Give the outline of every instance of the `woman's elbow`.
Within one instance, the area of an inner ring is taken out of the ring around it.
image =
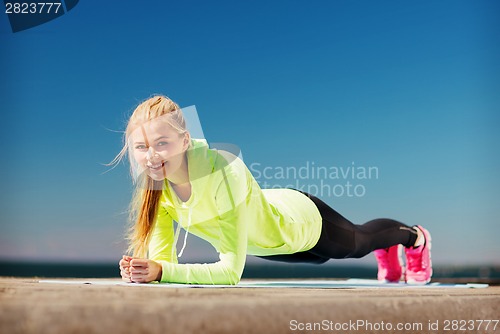
[[[231,276],[230,286],[231,285],[236,285],[240,282],[241,278],[241,275],[235,274]]]
[[[224,281],[219,284],[226,285],[236,285],[240,282],[242,274],[234,270],[228,270],[226,273]]]

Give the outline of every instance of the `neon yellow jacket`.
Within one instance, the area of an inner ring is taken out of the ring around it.
[[[209,148],[206,140],[192,139],[192,146],[187,152],[188,169],[191,186],[191,196],[187,202],[181,202],[167,180],[160,203],[155,225],[149,244],[149,258],[162,264],[162,282],[168,282],[202,284],[237,284],[241,278],[247,254],[260,255],[290,254],[311,249],[317,242],[320,236],[322,219],[316,206],[307,196],[295,190],[289,189],[261,189],[249,170],[241,160],[229,152]],[[200,264],[178,264],[176,246],[179,231],[174,232],[174,221],[191,233],[209,242],[218,251],[220,260],[216,263]]]

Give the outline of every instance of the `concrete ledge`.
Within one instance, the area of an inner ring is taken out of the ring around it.
[[[490,323],[489,331],[485,329],[486,323],[481,324],[474,320],[500,320],[500,287],[477,289],[422,288],[418,289],[350,289],[256,288],[186,289],[182,288],[156,289],[137,287],[86,285],[42,284],[30,279],[0,278],[0,333],[216,333],[444,333],[490,333],[500,332],[500,323],[493,332],[494,323]],[[461,331],[452,324],[476,327]],[[396,326],[406,326],[407,330],[399,330]],[[463,323],[452,323],[454,319]],[[444,331],[447,324],[450,330]]]

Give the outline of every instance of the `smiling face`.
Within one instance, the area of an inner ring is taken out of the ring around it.
[[[187,165],[185,159],[185,153],[189,146],[190,137],[188,132],[181,134],[174,129],[170,124],[160,117],[137,126],[130,136],[130,146],[132,150],[134,159],[137,164],[140,171],[144,171],[148,175],[155,181],[161,181],[165,179],[169,179],[175,183],[179,182],[187,176]]]

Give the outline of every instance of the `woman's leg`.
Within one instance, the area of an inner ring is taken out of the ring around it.
[[[325,203],[318,198],[310,194],[297,190],[310,198],[316,205],[323,219],[321,235],[316,245],[308,251],[291,254],[287,254],[270,256],[259,256],[262,258],[269,260],[292,263],[311,263],[320,264],[325,262],[332,258],[336,259],[349,258],[359,258],[364,256],[377,249],[388,248],[397,244],[401,244],[407,247],[413,246],[417,238],[417,231],[411,227],[397,221],[390,219],[376,219],[361,225],[354,224],[345,218]]]
[[[378,219],[372,220],[362,225],[357,225],[352,223],[318,198],[312,195],[302,192],[310,198],[316,205],[323,219],[323,224],[321,233],[318,243],[308,252],[323,258],[333,258],[337,259],[346,258],[359,258],[364,256],[377,249],[387,248],[399,244],[409,247],[413,246],[417,238],[417,231],[413,228],[395,220],[389,219]]]
[[[292,254],[285,254],[265,256],[257,256],[259,257],[268,260],[283,262],[290,263],[300,263],[321,264],[327,262],[330,258],[324,258],[306,251],[307,252],[300,252]]]
[[[377,249],[376,255],[379,267],[378,280],[397,282],[401,279],[402,270],[397,247],[400,244],[404,246],[407,260],[406,277],[406,282],[414,284],[426,284],[431,280],[432,272],[432,267],[430,251],[431,247],[431,238],[429,232],[421,226],[415,227],[410,227],[400,222],[390,219],[378,219],[372,220],[362,225],[357,225],[352,223],[315,196],[300,191],[311,199],[316,205],[322,217],[322,228],[319,240],[313,248],[305,252],[291,254],[262,257],[267,259],[295,263],[299,262],[316,263],[323,263],[332,258],[338,259],[345,258],[360,258]],[[421,236],[417,245],[417,237]]]

